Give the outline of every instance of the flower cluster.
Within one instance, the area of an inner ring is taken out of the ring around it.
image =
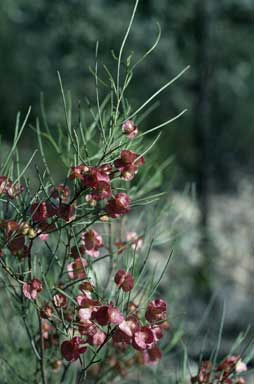
[[[17,183],[14,184],[12,181],[5,176],[0,176],[0,196],[2,195],[10,199],[14,199],[21,194],[24,190],[24,186]]]
[[[87,193],[85,198],[87,202],[95,202],[101,200],[105,200],[109,199],[105,207],[105,209],[108,215],[113,218],[128,213],[130,209],[130,199],[126,193],[121,193],[113,194],[111,182],[117,171],[122,179],[127,181],[132,180],[137,172],[139,167],[144,164],[144,158],[133,152],[128,150],[123,150],[120,154],[119,158],[115,160],[113,166],[108,163],[103,164],[97,167],[93,167],[82,164],[72,167],[70,171],[69,178],[71,180],[78,180],[80,184],[81,189]]]
[[[10,270],[11,276],[20,287],[18,301],[28,306],[32,302],[39,319],[39,329],[34,341],[35,348],[40,337],[40,350],[43,358],[44,351],[50,350],[49,356],[57,355],[62,357],[49,362],[52,369],[58,371],[63,365],[62,358],[69,363],[77,361],[85,353],[89,356],[91,349],[97,351],[110,344],[108,359],[112,368],[123,375],[125,371],[123,363],[130,367],[134,364],[153,365],[157,364],[162,355],[158,345],[168,327],[166,303],[160,299],[138,304],[134,302],[141,286],[135,286],[134,266],[120,256],[126,249],[133,249],[132,254],[142,248],[143,238],[132,231],[127,233],[124,241],[120,232],[115,239],[109,231],[113,224],[113,219],[120,218],[130,212],[132,204],[129,194],[122,187],[134,179],[140,167],[144,165],[144,157],[120,145],[121,150],[117,153],[114,149],[111,157],[105,152],[101,160],[92,165],[83,163],[70,167],[65,182],[57,185],[48,184],[42,187],[33,197],[29,190],[21,204],[22,209],[10,218],[14,210],[8,206],[5,216],[0,220],[0,237],[1,243],[0,256],[6,271]],[[0,196],[5,198],[5,203],[19,196],[25,189],[19,184],[14,183],[5,176],[0,176]],[[109,258],[113,268],[109,271],[107,287],[99,287],[96,278],[96,267],[104,258]],[[122,141],[126,142],[125,138],[132,140],[138,135],[138,128],[132,120],[126,120],[122,125]],[[48,250],[46,258],[40,253],[39,269],[37,265],[37,252],[36,243],[42,249]],[[18,256],[19,270],[15,270],[10,261],[13,256]],[[110,222],[105,232],[100,231],[105,222]],[[51,245],[58,238],[56,248]],[[108,239],[103,239],[106,231]],[[122,354],[122,361],[117,357]],[[112,293],[107,296],[109,289]]]
[[[157,363],[161,357],[161,353],[157,345],[158,341],[163,337],[163,331],[167,328],[166,315],[166,303],[159,299],[160,305],[158,305],[158,300],[152,301],[147,307],[146,313],[150,314],[149,319],[147,323],[142,322],[137,311],[137,306],[134,306],[135,310],[134,313],[129,312],[126,316],[112,303],[107,304],[103,304],[99,301],[91,298],[91,292],[87,291],[83,294],[76,297],[77,306],[78,329],[80,336],[63,342],[61,348],[62,354],[65,359],[71,362],[77,360],[80,354],[86,352],[85,348],[78,348],[80,344],[85,346],[89,344],[98,347],[111,340],[115,349],[125,350],[129,346],[140,353],[143,360],[143,364],[149,365],[153,365]],[[133,279],[131,274],[125,272],[125,276],[131,280],[133,288]],[[122,271],[118,271],[116,276],[123,275]],[[125,292],[131,289],[130,284]]]
[[[239,376],[240,373],[247,371],[247,367],[245,363],[241,360],[240,356],[230,356],[226,358],[215,367],[210,361],[206,361],[202,362],[197,376],[192,377],[191,383],[206,384],[245,384],[246,382],[243,377]]]

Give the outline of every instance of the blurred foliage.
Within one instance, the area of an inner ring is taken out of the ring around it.
[[[87,97],[93,101],[94,80],[89,71],[88,66],[94,66],[96,41],[100,41],[99,54],[100,65],[99,70],[103,75],[103,63],[112,68],[115,63],[110,50],[118,51],[134,2],[130,0],[95,0],[91,1],[71,0],[35,0],[2,0],[0,7],[0,47],[1,51],[0,72],[0,103],[1,107],[0,120],[0,132],[10,137],[17,109],[24,111],[32,104],[34,116],[40,112],[40,92],[44,91],[47,110],[53,122],[60,115],[59,102],[60,97],[56,71],[61,71],[65,89],[70,89],[75,98],[74,103]],[[130,100],[139,104],[159,86],[163,84],[188,64],[192,65],[190,72],[161,96],[160,104],[142,124],[146,129],[169,118],[187,106],[189,113],[169,128],[161,141],[161,153],[175,154],[178,167],[178,179],[194,180],[199,160],[197,154],[198,149],[195,140],[195,106],[197,94],[196,78],[199,70],[196,64],[196,57],[199,46],[199,38],[196,34],[196,15],[198,0],[141,0],[137,16],[128,42],[126,55],[134,51],[134,58],[139,58],[153,43],[157,35],[156,20],[160,23],[162,30],[162,38],[156,52],[137,70],[128,93]],[[216,2],[208,0],[211,4],[211,38],[209,50],[210,66],[209,73],[212,77],[212,86],[210,98],[211,120],[210,146],[211,172],[217,181],[228,180],[237,167],[243,167],[246,171],[252,168],[254,162],[252,145],[254,138],[252,123],[254,116],[254,110],[252,106],[254,94],[254,60],[251,37],[254,32],[254,4],[252,0],[223,0]]]

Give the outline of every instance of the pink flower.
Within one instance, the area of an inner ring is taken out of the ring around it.
[[[50,319],[52,316],[54,311],[52,307],[46,303],[40,310],[40,314],[41,318],[46,319]]]
[[[134,316],[128,316],[127,318],[120,323],[118,327],[114,332],[112,338],[114,343],[120,346],[124,347],[125,344],[132,344],[133,340],[133,336],[137,330],[138,331],[140,328],[140,323],[138,319]]]
[[[162,356],[162,354],[160,350],[157,346],[153,346],[153,347],[142,352],[143,356],[143,361],[144,365],[152,366],[157,365]]]
[[[124,292],[128,292],[132,290],[134,286],[134,282],[133,278],[131,274],[121,269],[116,274],[114,280],[116,284],[119,289],[121,288]]]
[[[34,279],[29,282],[25,282],[23,285],[22,290],[25,297],[30,300],[36,300],[37,296],[42,290],[42,284],[40,280],[38,279]]]
[[[140,329],[140,323],[136,316],[132,315],[130,315],[123,321],[119,324],[119,329],[126,335],[131,338],[134,334],[136,331]]]
[[[235,370],[238,374],[239,373],[247,371],[247,366],[240,358],[236,364]]]
[[[94,300],[89,297],[85,294],[86,295],[80,295],[76,297],[76,300],[79,306],[83,308],[95,307],[99,305],[99,302],[96,300]]]
[[[8,184],[9,182],[7,177],[5,176],[0,176],[0,195],[2,194],[6,194],[7,192]]]
[[[83,175],[87,172],[89,171],[89,167],[88,167],[84,164],[79,164],[81,165],[71,167],[69,178],[71,180],[80,179],[78,180],[83,180]]]
[[[24,191],[24,187],[22,185],[15,183],[17,184],[13,184],[13,182],[5,176],[0,176],[0,195],[3,194],[10,198],[10,199],[14,199],[15,198]]]
[[[144,164],[144,157],[139,157],[139,155],[131,151],[127,150],[123,150],[120,155],[120,158],[115,160],[114,163],[115,168],[120,172],[122,179],[129,181],[133,179],[135,175],[138,171],[138,168]]]
[[[134,333],[133,341],[132,342],[132,346],[136,349],[141,351],[146,349],[151,348],[154,342],[154,338],[153,333],[150,328],[146,327],[142,327]]]
[[[42,335],[45,340],[49,339],[49,335],[50,331],[54,330],[53,329],[53,328],[49,323],[48,321],[44,319],[42,322]]]
[[[79,337],[73,337],[71,340],[65,341],[62,343],[61,348],[61,352],[63,356],[67,361],[72,362],[76,361],[79,358],[80,354],[84,353],[86,351],[86,347],[79,346],[85,342]]]
[[[91,201],[94,201],[106,199],[110,197],[111,197],[112,194],[110,184],[104,182],[100,182],[97,187],[89,196],[89,201],[91,205]]]
[[[236,369],[236,364],[240,361],[240,357],[238,356],[230,356],[225,359],[218,365],[217,370],[220,371],[228,372]]]
[[[100,165],[98,168],[99,171],[104,173],[108,175],[111,175],[112,171],[112,167],[111,164],[107,163]]]
[[[163,336],[162,330],[160,326],[157,325],[156,327],[156,325],[151,328],[150,326],[150,328],[153,333],[154,338],[155,342],[159,341]]]
[[[119,324],[124,320],[124,316],[121,313],[118,308],[116,308],[111,305],[108,308],[108,314],[109,322],[113,324]]]
[[[112,193],[111,191],[110,182],[110,178],[108,174],[108,166],[107,164],[106,172],[101,169],[103,168],[99,168],[99,169],[94,167],[89,169],[89,170],[84,176],[82,181],[84,186],[90,188],[94,191],[90,194],[94,200],[100,200],[105,199],[110,197]],[[104,168],[105,170],[105,165]]]
[[[47,233],[42,233],[39,235],[39,239],[42,241],[47,241],[49,236]]]
[[[90,230],[82,234],[82,238],[83,244],[85,250],[88,255],[95,258],[99,256],[99,249],[104,246],[102,238],[95,230],[91,229]]]
[[[133,250],[138,250],[142,248],[143,244],[143,240],[142,238],[138,236],[136,232],[127,232],[127,236],[126,237],[128,243],[129,241],[132,245],[131,246]]]
[[[165,320],[166,318],[167,305],[166,305],[165,301],[164,301],[160,299],[155,299],[157,300],[154,300],[148,304],[147,309],[145,315],[146,320],[152,323]]]
[[[116,218],[122,215],[127,214],[130,210],[130,206],[131,202],[129,197],[126,193],[120,192],[115,195],[115,197],[108,201],[108,203],[106,206],[106,210],[109,216],[113,218]]]
[[[70,189],[67,185],[63,184],[59,184],[58,186],[52,188],[51,191],[51,197],[57,200],[61,200],[62,202],[67,203],[69,195],[70,195]]]
[[[138,128],[134,123],[132,120],[127,120],[123,123],[122,128],[122,130],[123,134],[127,135],[127,137],[131,140],[135,138],[137,136],[138,132]]]
[[[81,258],[76,258],[74,261],[67,265],[67,269],[69,277],[74,280],[78,279],[82,279],[86,277],[86,274],[85,269],[88,265],[87,261],[85,259]]]
[[[60,307],[65,308],[67,307],[67,299],[65,295],[61,294],[56,294],[53,296],[53,300],[55,307],[60,308]]]
[[[246,380],[242,377],[237,377],[237,380],[235,384],[246,384]]]
[[[106,338],[106,334],[102,331],[98,329],[97,329],[96,333],[95,333],[92,335],[88,335],[87,340],[87,341],[90,345],[99,346],[103,344]]]
[[[78,324],[79,331],[81,335],[92,336],[96,333],[98,329],[97,327],[92,321],[88,320],[81,320]]]
[[[79,309],[78,314],[81,321],[86,321],[91,319],[92,313],[94,309],[92,307],[88,308],[90,307],[86,308],[83,308]]]
[[[201,363],[201,367],[199,369],[198,375],[191,378],[191,383],[198,383],[200,384],[204,383],[209,383],[212,370],[212,365],[210,361],[204,361]]]

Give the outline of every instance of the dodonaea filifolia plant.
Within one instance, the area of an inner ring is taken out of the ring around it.
[[[0,249],[1,279],[23,322],[35,360],[35,370],[31,361],[30,377],[36,377],[35,382],[84,382],[90,373],[96,373],[98,382],[110,382],[117,374],[124,375],[127,369],[139,364],[154,365],[160,360],[162,354],[159,345],[168,327],[166,302],[157,296],[156,291],[164,270],[156,282],[145,273],[146,261],[141,255],[145,239],[143,234],[138,234],[133,230],[126,232],[126,215],[161,195],[146,195],[153,190],[153,179],[149,162],[149,153],[159,136],[153,142],[146,140],[145,136],[162,128],[182,114],[147,131],[141,132],[141,122],[146,116],[145,109],[158,95],[184,73],[186,69],[161,88],[138,108],[133,111],[125,96],[125,92],[132,80],[134,68],[154,49],[159,39],[138,63],[132,63],[132,56],[123,61],[123,51],[136,10],[137,2],[129,25],[116,61],[116,77],[104,65],[102,77],[98,76],[97,51],[94,74],[96,94],[96,107],[86,106],[92,117],[88,123],[80,106],[75,122],[72,117],[72,101],[66,97],[59,74],[65,120],[65,126],[59,128],[58,138],[50,129],[42,106],[43,130],[38,119],[35,127],[42,166],[36,167],[37,185],[33,186],[26,175],[38,156],[36,150],[22,171],[20,165],[17,144],[28,121],[30,109],[21,127],[18,116],[13,146],[2,163],[0,178],[1,218],[0,225]],[[46,143],[55,150],[55,155],[62,163],[62,182],[56,182],[48,161]],[[101,101],[99,90],[100,83],[108,89],[108,95]],[[52,370],[59,374],[52,379]],[[147,169],[142,178],[142,171]]]

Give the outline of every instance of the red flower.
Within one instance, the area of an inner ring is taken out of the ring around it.
[[[67,269],[69,277],[74,280],[78,279],[82,279],[86,277],[85,267],[89,266],[88,265],[87,261],[85,259],[81,258],[76,258],[74,261],[67,265]]]
[[[81,320],[78,324],[79,331],[81,335],[92,336],[97,332],[97,327],[92,321],[88,320]]]
[[[20,226],[17,222],[13,221],[2,220],[1,222],[0,220],[0,227],[4,228],[5,232],[6,240],[8,240],[7,245],[10,251],[13,255],[17,255],[22,257],[26,257],[28,254],[28,248],[25,244],[25,238],[21,231],[23,231],[22,224]],[[27,233],[29,229],[29,225],[27,231]]]
[[[108,175],[110,175],[112,172],[112,168],[111,164],[107,163],[100,165],[98,168],[99,171],[104,173]]]
[[[15,183],[17,184],[13,184],[13,182],[5,176],[0,176],[0,195],[3,194],[10,198],[10,199],[14,199],[15,198],[24,191],[24,187],[22,185]]]
[[[99,256],[99,249],[104,246],[102,238],[95,230],[91,229],[89,231],[82,234],[82,238],[83,244],[85,250],[88,255],[95,258]]]
[[[90,293],[94,291],[94,287],[91,283],[90,281],[86,281],[82,283],[79,286],[79,288],[83,293],[91,295],[92,294]]]
[[[145,365],[152,366],[157,365],[162,356],[162,354],[160,350],[157,346],[153,346],[153,347],[142,352],[143,356],[143,364]]]
[[[57,200],[62,199],[60,200],[66,203],[70,194],[70,189],[67,185],[63,184],[59,184],[58,186],[52,188],[51,191],[51,197]]]
[[[131,274],[121,269],[116,274],[114,280],[116,284],[119,289],[121,288],[124,292],[128,292],[132,290],[134,286],[134,282],[133,278]]]
[[[218,366],[217,370],[220,371],[228,372],[232,370],[232,369],[234,370],[237,363],[240,359],[240,357],[238,356],[229,356],[221,362]]]
[[[135,138],[137,136],[138,132],[138,128],[134,123],[132,120],[127,120],[123,123],[122,128],[122,130],[123,134],[127,135],[127,137],[131,140]]]
[[[140,329],[135,332],[133,337],[132,346],[136,349],[141,351],[146,349],[151,348],[154,342],[154,338],[153,333],[150,328],[146,327],[141,327]]]
[[[104,305],[106,306],[102,306],[92,313],[92,319],[96,321],[99,325],[104,326],[110,324],[110,323],[115,324],[120,324],[124,319],[123,315],[121,314],[119,310],[111,305],[110,306]]]
[[[131,202],[129,196],[125,193],[121,192],[117,194],[116,193],[115,197],[108,201],[108,203],[106,207],[106,210],[109,216],[113,218],[116,218],[129,212],[130,210],[130,206]]]
[[[152,323],[164,320],[166,319],[166,313],[167,307],[166,302],[160,299],[155,299],[157,300],[154,300],[148,304],[147,309],[145,314],[145,318],[151,323]]]
[[[108,307],[109,306],[101,306],[97,311],[93,311],[92,315],[92,319],[96,321],[99,325],[104,326],[109,324]]]
[[[48,218],[52,217],[57,214],[57,207],[48,202],[43,201],[43,202],[38,203],[38,202],[32,204],[31,207],[31,215],[34,222],[41,223],[45,223],[45,222]]]
[[[32,300],[36,300],[38,293],[40,293],[42,290],[42,285],[41,281],[37,279],[34,279],[29,282],[24,283],[22,289],[24,295],[27,299]]]
[[[93,200],[100,200],[105,199],[111,196],[110,178],[108,174],[111,172],[111,166],[107,164],[103,165],[98,168],[92,167],[88,169],[86,173],[83,174],[82,180],[82,184],[86,187],[91,188],[93,191],[90,195]]]
[[[46,202],[43,202],[39,203],[33,203],[31,206],[31,212],[32,218],[34,222],[41,222],[46,221],[48,217],[48,213],[47,206]]]
[[[79,337],[73,337],[71,340],[65,341],[62,343],[61,348],[61,352],[63,356],[67,361],[72,362],[76,361],[79,358],[80,354],[84,353],[86,351],[86,347],[81,347],[79,346],[85,342]]]
[[[41,318],[46,319],[50,319],[52,316],[54,311],[52,307],[46,303],[42,308],[41,307],[40,314]]]
[[[62,203],[61,202],[57,211],[57,213],[58,217],[62,218],[64,221],[69,222],[73,221],[74,220],[76,216],[75,213],[75,209],[74,205],[73,205]]]
[[[212,369],[212,363],[209,361],[203,361],[200,368],[197,376],[191,378],[191,381],[192,383],[207,384],[210,382],[210,378]]]
[[[134,316],[128,316],[127,318],[120,323],[118,327],[114,332],[112,338],[114,343],[121,347],[122,346],[123,348],[125,344],[132,344],[133,340],[133,336],[137,330],[138,331],[140,328],[140,323],[138,319]]]
[[[88,195],[89,197],[88,202],[90,199],[90,202],[93,201],[106,199],[110,197],[111,197],[112,193],[111,189],[110,184],[109,184],[105,182],[102,182],[98,183],[97,187],[92,193]]]
[[[65,295],[61,294],[56,294],[53,296],[53,300],[55,307],[60,308],[60,307],[65,308],[66,308],[67,304],[67,299]]]
[[[160,340],[163,336],[162,330],[160,326],[156,325],[151,328],[150,329],[152,330],[154,338],[156,342]]]
[[[83,180],[83,175],[87,172],[89,171],[89,167],[88,167],[84,164],[80,164],[79,166],[75,166],[71,167],[70,174],[69,176],[70,180],[79,179],[79,180]]]
[[[122,179],[129,181],[133,179],[138,170],[139,166],[142,166],[144,163],[144,157],[139,157],[139,155],[131,151],[127,150],[123,150],[120,155],[120,158],[115,160],[114,163],[115,168],[120,172]]]
[[[73,246],[70,251],[70,256],[75,259],[79,259],[83,254],[84,256],[85,250],[83,246],[77,247],[78,246]]]
[[[132,338],[128,336],[123,332],[120,330],[122,329],[116,328],[112,336],[113,343],[120,347],[125,347],[126,344],[131,344],[132,342]]]
[[[24,256],[24,257],[28,255],[28,249],[26,245],[25,244],[25,237],[21,235],[18,235],[13,238],[13,239],[8,241],[8,247],[11,253],[14,255]]]

